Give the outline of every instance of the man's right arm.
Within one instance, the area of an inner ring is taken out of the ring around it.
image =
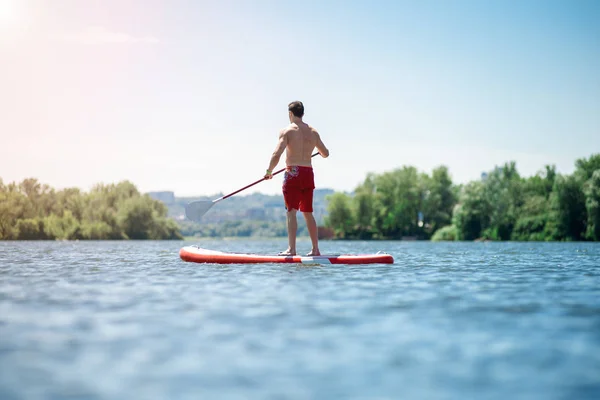
[[[317,139],[316,143],[316,147],[320,154],[323,158],[327,158],[329,155],[329,151],[322,141],[318,132],[315,131],[316,139]]]
[[[288,139],[286,130],[282,130],[279,135],[279,139],[276,148],[271,157],[268,169],[267,170],[265,176],[266,179],[272,179],[272,172],[279,162],[280,158],[282,154],[286,148]]]

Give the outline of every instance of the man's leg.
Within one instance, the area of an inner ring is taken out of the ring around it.
[[[309,256],[313,256],[320,255],[320,251],[318,245],[318,232],[317,225],[312,212],[304,212],[303,214],[306,221],[307,228],[308,230],[312,245],[312,249],[310,253],[306,254]]]
[[[286,211],[286,218],[288,234],[288,249],[278,254],[281,255],[296,255],[296,246],[297,224],[297,211],[299,207],[298,192],[296,188],[292,187],[290,188],[286,186],[287,181],[284,181],[283,194]]]
[[[288,249],[284,252],[279,254],[290,255],[296,255],[296,246],[297,224],[297,209],[290,209],[287,213],[287,219],[288,241]]]

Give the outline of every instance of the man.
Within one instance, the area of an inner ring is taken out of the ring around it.
[[[304,216],[312,244],[312,249],[306,256],[313,256],[320,255],[318,244],[317,226],[313,214],[313,206],[314,176],[311,161],[312,152],[316,148],[322,157],[327,158],[330,152],[324,145],[317,131],[302,120],[304,113],[304,107],[301,101],[294,101],[288,105],[290,125],[283,129],[279,135],[279,140],[265,175],[265,179],[271,179],[273,170],[277,165],[284,150],[286,150],[286,167],[282,189],[287,213],[287,223],[289,247],[286,251],[279,253],[281,255],[296,255],[297,213],[299,209]]]

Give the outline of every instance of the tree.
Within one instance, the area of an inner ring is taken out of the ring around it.
[[[584,192],[586,197],[585,201],[587,212],[587,227],[585,237],[590,240],[600,241],[600,168],[593,172],[592,176],[585,184]]]
[[[126,236],[130,239],[140,240],[151,239],[151,233],[153,222],[153,208],[146,198],[137,196],[139,197],[131,197],[123,202],[119,210],[119,225]]]
[[[368,239],[372,238],[374,233],[373,222],[376,210],[374,195],[376,188],[374,182],[374,174],[368,174],[364,182],[356,188],[355,195],[352,200],[353,204],[352,209],[353,215],[353,219],[356,223],[356,237],[362,239]]]
[[[509,163],[505,163],[503,167],[497,167],[489,173],[484,185],[484,195],[490,207],[490,222],[489,227],[482,232],[482,236],[487,239],[498,240],[509,240],[518,215],[518,209],[523,204],[522,183],[514,161]]]
[[[584,182],[590,179],[595,171],[600,169],[600,153],[591,155],[588,159],[583,158],[576,160],[575,164],[576,168],[575,175]]]
[[[544,195],[531,195],[525,200],[525,204],[521,207],[517,221],[511,235],[511,240],[526,241],[543,241],[548,239],[546,232],[546,227],[549,217],[549,206],[548,201]]]
[[[586,215],[586,207],[585,196],[582,190],[581,183],[577,176],[560,176],[556,178],[552,194],[550,199],[551,219],[548,224],[547,229],[550,237],[554,240],[581,240],[585,231]]]
[[[66,240],[83,239],[80,229],[80,224],[70,211],[66,209],[62,216],[52,214],[46,217],[43,222],[44,232],[45,236],[50,239]]]
[[[17,238],[18,233],[16,229],[17,221],[22,218],[26,214],[26,210],[30,207],[27,197],[18,191],[16,185],[12,184],[5,188],[7,189],[0,194],[0,240],[12,240]]]
[[[457,238],[460,240],[472,240],[480,238],[483,232],[490,226],[491,222],[492,205],[489,203],[489,199],[485,192],[485,188],[483,182],[476,181],[470,183],[465,186],[461,195],[458,205],[454,208],[453,223],[457,230]]]
[[[80,190],[76,188],[68,188],[58,192],[56,195],[57,209],[56,208],[57,214],[62,215],[65,211],[69,211],[73,217],[79,221],[83,220],[84,211],[86,207],[85,199]]]
[[[16,230],[16,239],[21,240],[39,240],[45,238],[43,221],[36,218],[37,219],[22,219],[17,221]]]
[[[334,230],[336,236],[343,238],[350,236],[355,223],[351,209],[349,196],[343,193],[335,193],[329,197],[328,212],[325,223],[326,225]]]
[[[525,196],[543,196],[547,199],[551,194],[555,179],[557,175],[556,172],[556,167],[553,165],[546,165],[544,170],[539,172],[535,175],[524,180],[523,185],[523,192]]]
[[[374,198],[372,194],[359,192],[353,198],[353,219],[356,223],[356,236],[361,239],[368,239],[372,237],[374,232],[372,226],[373,218],[375,214],[375,209]]]
[[[114,228],[105,222],[101,221],[84,221],[81,228],[82,235],[85,239],[94,240],[104,240],[117,239],[121,239],[124,237],[115,236],[114,232]]]
[[[431,178],[426,175],[422,175],[421,180],[423,183],[423,203],[422,210],[424,214],[424,221],[429,233],[434,232],[440,228],[450,224],[452,219],[452,213],[453,209],[456,204],[456,197],[454,187],[449,173],[447,167],[442,166],[433,170]]]
[[[420,231],[417,229],[418,215],[423,197],[419,183],[419,176],[415,167],[404,167],[375,177],[374,182],[376,188],[375,197],[375,207],[376,211],[373,219],[375,229],[380,233],[382,237],[391,238],[398,238],[405,235],[416,235]]]

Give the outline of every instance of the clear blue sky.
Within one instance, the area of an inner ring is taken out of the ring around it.
[[[287,103],[299,99],[306,104],[306,121],[318,129],[332,154],[328,160],[315,160],[317,186],[351,191],[370,172],[382,172],[409,164],[427,172],[439,164],[448,166],[456,182],[465,182],[506,161],[515,160],[522,175],[530,175],[552,162],[562,173],[571,173],[575,159],[600,151],[600,1],[302,1],[146,1],[110,0],[93,2],[0,0],[0,157],[0,176],[7,182],[33,176],[53,186],[90,188],[94,183],[130,179],[142,190],[174,190],[178,196],[232,191],[261,177],[276,143],[278,131],[287,124]],[[255,190],[274,194],[281,188],[279,179],[259,185]]]

